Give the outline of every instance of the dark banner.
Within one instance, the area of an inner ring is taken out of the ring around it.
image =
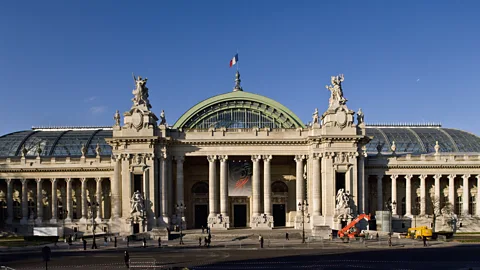
[[[252,186],[252,163],[253,162],[249,161],[229,160],[228,177],[228,188],[229,196],[251,196]]]

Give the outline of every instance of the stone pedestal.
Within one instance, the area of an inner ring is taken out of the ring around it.
[[[263,215],[257,216],[252,217],[250,225],[251,229],[273,229],[274,225],[274,221],[273,216],[264,214]]]
[[[210,229],[217,230],[225,230],[229,229],[230,225],[229,217],[227,215],[226,217],[222,216],[219,216],[215,217],[209,217],[208,220],[208,227],[209,225]]]
[[[302,220],[305,219],[305,228],[311,228],[311,219],[309,214],[308,214],[303,217],[300,215],[295,216],[295,221],[294,228],[297,229],[303,229],[303,227]]]
[[[59,221],[57,219],[53,218],[49,220],[49,223],[54,224],[55,224]]]
[[[331,226],[314,226],[312,230],[312,236],[316,238],[327,239],[329,239],[331,234],[332,234],[332,229],[329,227]]]

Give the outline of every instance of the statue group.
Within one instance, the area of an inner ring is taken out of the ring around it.
[[[350,195],[342,188],[338,190],[336,197],[336,209],[339,210],[346,209],[350,208],[349,203],[350,199]]]
[[[131,201],[131,214],[136,214],[142,216],[145,209],[144,204],[144,200],[142,195],[137,189],[132,196]]]
[[[329,100],[329,107],[337,107],[345,104],[347,100],[343,96],[342,86],[341,85],[344,80],[344,76],[345,75],[341,74],[337,76],[331,76],[331,85],[327,85],[326,87],[330,92],[331,90],[331,96]]]
[[[146,85],[148,78],[143,79],[139,76],[137,77],[136,78],[134,74],[132,74],[133,78],[134,79],[136,88],[134,89],[132,93],[135,96],[132,100],[134,104],[134,106],[145,105],[149,110],[151,107],[148,97],[149,97],[148,90],[147,86]]]

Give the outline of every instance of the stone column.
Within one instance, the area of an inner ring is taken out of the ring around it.
[[[28,214],[28,195],[27,197],[28,180],[26,179],[21,179],[22,187],[22,215],[21,224],[26,224],[28,219],[29,219]]]
[[[368,209],[367,205],[368,199],[368,175],[366,179],[365,176],[364,164],[365,160],[365,151],[364,153],[363,149],[358,158],[358,163],[357,172],[358,178],[359,196],[358,205],[359,213],[365,213]]]
[[[377,211],[383,211],[383,194],[382,181],[383,175],[377,175]]]
[[[220,212],[224,218],[228,216],[228,178],[227,174],[228,170],[227,166],[228,164],[228,156],[224,155],[223,156],[219,156],[220,162]]]
[[[176,186],[176,200],[178,205],[184,205],[184,168],[183,166],[185,158],[184,156],[176,156],[175,158],[176,160],[177,172],[176,181],[177,179]]]
[[[466,216],[469,215],[469,187],[468,182],[470,175],[468,174],[466,174],[462,176],[463,180],[462,199],[462,207],[461,212],[462,210],[462,215]]]
[[[58,214],[58,207],[57,188],[57,182],[58,182],[56,178],[52,178],[51,180],[52,190],[52,203],[51,207],[52,217],[50,221],[50,223],[55,223],[57,222]]]
[[[182,205],[185,206],[184,197],[184,163],[185,157],[183,156],[177,156],[175,157],[176,161],[177,171],[176,181],[177,179],[176,186],[176,200],[178,205]],[[185,220],[185,215],[184,211],[181,211],[182,215],[180,218],[182,221],[182,226],[184,230],[186,228],[184,220]],[[180,224],[180,220],[177,220],[178,224]]]
[[[272,215],[272,211],[271,192],[272,194],[271,187],[271,163],[272,155],[265,155],[263,156],[264,166],[264,212],[267,216],[271,216]],[[302,177],[302,181],[303,183],[303,179]]]
[[[305,199],[305,188],[303,176],[303,161],[306,157],[302,155],[296,155],[294,159],[296,162],[296,205],[297,207],[299,203],[303,203]],[[301,214],[300,211],[297,211],[297,216]]]
[[[218,211],[217,207],[216,206],[216,200],[219,198],[216,198],[216,193],[217,189],[216,184],[216,158],[218,158],[214,155],[208,155],[207,158],[209,162],[209,218],[214,217],[215,217]]]
[[[72,180],[71,178],[67,178],[65,179],[66,185],[66,200],[67,216],[65,220],[65,222],[71,222],[73,216],[72,203]]]
[[[111,205],[112,211],[111,219],[116,219],[120,218],[121,214],[121,190],[120,192],[121,184],[121,169],[120,165],[121,159],[118,155],[114,160],[114,171],[113,178],[110,178],[112,197]]]
[[[407,175],[405,176],[406,182],[406,205],[405,203],[406,208],[405,215],[408,216],[412,216],[412,211],[411,213],[412,205],[412,195],[411,197],[412,191],[411,183],[412,181],[413,175]],[[398,201],[397,204],[398,206]]]
[[[420,175],[420,215],[422,216],[426,215],[426,181],[427,175]],[[416,214],[418,214],[417,212]]]
[[[86,189],[87,185],[87,178],[81,178],[81,214],[82,212],[81,222],[85,222],[86,221],[88,216],[87,201]]]
[[[392,175],[390,176],[391,180],[391,201],[390,203],[396,202],[397,206],[397,207],[393,208],[392,205],[389,205],[389,207],[392,207],[392,215],[397,215],[397,209],[399,204],[399,203],[397,200],[397,181],[398,175]]]
[[[6,223],[8,224],[12,224],[13,220],[13,180],[11,179],[6,179],[7,187],[7,216]]]
[[[37,217],[36,222],[39,224],[41,224],[43,220],[43,204],[42,185],[43,181],[41,178],[37,178],[36,180],[37,184]]]
[[[260,214],[260,205],[261,195],[260,188],[261,184],[260,179],[260,169],[259,165],[261,157],[260,155],[252,155],[253,168],[252,187],[252,202],[253,206],[252,207],[253,217],[261,215]]]
[[[476,204],[476,216],[480,216],[480,175],[478,175],[476,176],[477,182],[477,187]]]
[[[96,201],[98,205],[97,210],[97,215],[95,221],[98,223],[102,222],[103,214],[102,193],[102,188],[101,184],[102,182],[102,178],[98,177],[97,179],[96,177]]]
[[[434,193],[435,199],[433,200],[434,204],[433,205],[434,209],[434,213],[436,212],[440,213],[439,212],[441,208],[441,195],[440,190],[441,192],[440,180],[442,176],[443,175],[436,174],[438,175],[434,175],[434,187],[435,185]]]
[[[312,185],[313,209],[313,215],[316,216],[320,216],[321,214],[321,193],[320,172],[320,156],[317,152],[312,155],[313,169],[312,177],[313,179]],[[297,208],[298,206],[298,202],[295,207]]]
[[[455,201],[455,192],[454,183],[454,179],[456,175],[452,174],[451,173],[448,177],[449,181],[449,190],[448,188],[449,194],[449,203],[450,203],[452,207],[452,211],[454,209]]]
[[[161,209],[160,214],[161,212],[161,217],[160,219],[162,223],[163,221],[163,225],[168,225],[167,204],[167,190],[166,192],[167,184],[167,155],[166,153],[162,153],[160,159],[160,169],[161,173],[160,182],[160,199],[161,203],[160,207]]]

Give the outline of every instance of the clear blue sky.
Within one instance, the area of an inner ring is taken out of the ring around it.
[[[332,74],[345,73],[344,92],[349,108],[357,111],[361,106],[367,122],[442,122],[443,126],[457,128],[479,134],[480,33],[480,1],[252,1],[36,1],[3,1],[0,10],[0,111],[1,117],[0,134],[46,125],[112,125],[115,110],[126,111],[130,108],[133,88],[132,72],[149,78],[150,100],[157,116],[164,108],[168,124],[173,124],[183,113],[198,102],[211,96],[231,91],[234,85],[234,68],[229,69],[228,64],[238,48],[243,90],[267,96],[287,106],[305,122],[311,121],[311,115],[317,106],[322,113],[328,106],[329,91],[325,88]]]

